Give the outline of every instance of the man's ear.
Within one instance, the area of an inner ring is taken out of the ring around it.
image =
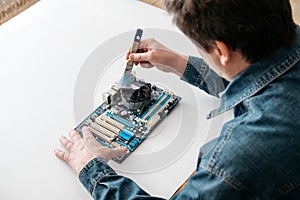
[[[220,62],[223,66],[226,66],[230,60],[231,56],[231,52],[229,47],[223,42],[219,41],[215,41],[216,46],[215,47],[215,52],[217,55]]]

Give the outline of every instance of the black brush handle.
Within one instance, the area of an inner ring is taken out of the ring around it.
[[[130,51],[132,53],[136,53],[138,50],[141,38],[142,38],[143,30],[141,29],[137,29],[134,39],[134,41]]]

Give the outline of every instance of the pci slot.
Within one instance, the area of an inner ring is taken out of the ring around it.
[[[106,135],[95,129],[91,127],[89,127],[89,130],[94,134],[100,139],[106,142],[111,143],[112,139],[112,138],[107,137]]]
[[[104,134],[108,137],[114,139],[116,136],[116,134],[101,126],[94,122],[90,122],[90,126],[94,129]]]
[[[109,117],[104,114],[102,114],[101,116],[100,114],[100,119],[103,120],[108,123],[116,127],[121,130],[125,128],[125,127],[124,125]]]
[[[132,123],[127,120],[113,114],[109,112],[107,112],[106,115],[111,118],[124,125],[131,128],[135,128],[136,126],[136,125]]]
[[[112,125],[102,120],[101,120],[99,117],[95,119],[95,122],[101,126],[104,127],[109,130],[115,133],[115,134],[119,134],[120,133],[120,129],[119,129]]]
[[[152,111],[152,108],[160,102],[161,102],[162,98],[165,96],[165,92],[163,92],[157,99],[150,108],[149,108],[142,114],[141,118],[143,119],[147,118],[145,117],[149,112],[151,109]]]

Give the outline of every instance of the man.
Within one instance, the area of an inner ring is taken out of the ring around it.
[[[189,180],[183,190],[172,198],[175,199],[300,199],[300,123],[299,119],[300,103],[300,28],[293,22],[289,0],[166,0],[165,5],[167,10],[174,15],[174,23],[194,42],[203,58],[187,57],[174,52],[152,39],[142,41],[140,53],[130,54],[128,58],[146,68],[155,66],[163,71],[175,73],[185,81],[221,99],[221,104],[219,108],[211,112],[208,117],[211,118],[232,108],[234,112],[234,119],[224,125],[220,135],[217,139],[201,148],[197,165],[197,172]],[[86,127],[83,134],[83,139],[74,131],[69,132],[73,141],[63,137],[59,140],[70,152],[55,150],[55,154],[66,162],[77,172],[82,183],[95,199],[161,199],[149,195],[130,179],[117,175],[106,163],[110,158],[122,155],[126,150],[122,148],[110,149],[99,146]]]

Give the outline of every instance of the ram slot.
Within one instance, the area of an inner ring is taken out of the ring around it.
[[[144,119],[145,119],[145,116],[151,111],[149,110],[153,110],[151,109],[160,102],[161,102],[161,101],[165,95],[165,92],[163,92],[157,99],[150,108],[149,108],[142,114],[141,118]]]
[[[154,112],[155,113],[154,111],[160,106],[161,106],[162,102],[165,102],[166,100],[166,99],[170,98],[170,95],[165,96],[167,97],[161,99],[157,104],[152,107],[151,108],[147,114],[143,117],[144,120],[148,118],[149,119],[148,117],[152,114],[153,115],[152,113]]]
[[[116,127],[121,130],[125,128],[125,125],[124,125],[109,117],[104,114],[102,114],[101,116],[100,114],[100,119],[103,120],[108,123]]]
[[[149,120],[155,115],[159,113],[164,109],[165,109],[167,104],[174,99],[174,95],[171,91],[170,95],[168,95],[168,97],[164,99],[158,107],[146,118],[147,122]]]
[[[94,134],[100,139],[103,141],[110,143],[111,143],[112,139],[112,138],[107,137],[106,135],[95,129],[91,127],[89,127],[90,131]]]
[[[170,98],[168,98],[168,100],[164,102],[162,102],[162,105],[161,107],[154,112],[152,112],[152,114],[148,117],[150,118],[152,118],[146,122],[147,125],[150,130],[161,118],[158,114],[164,109],[166,108],[166,106],[162,106],[164,105],[168,104],[173,98],[174,96],[172,92]]]
[[[146,119],[147,121],[151,119],[156,113],[158,113],[163,109],[164,109],[166,104],[170,101],[171,97],[169,94],[168,97],[163,100],[163,102],[160,102],[162,103],[158,106],[156,108]]]
[[[91,127],[100,132],[113,139],[116,137],[116,136],[117,135],[112,132],[101,126],[94,122],[91,122],[90,125]]]
[[[112,125],[102,120],[98,117],[98,118],[95,119],[95,122],[101,126],[102,126],[111,131],[115,133],[115,134],[119,134],[120,133],[120,129],[119,129]]]

